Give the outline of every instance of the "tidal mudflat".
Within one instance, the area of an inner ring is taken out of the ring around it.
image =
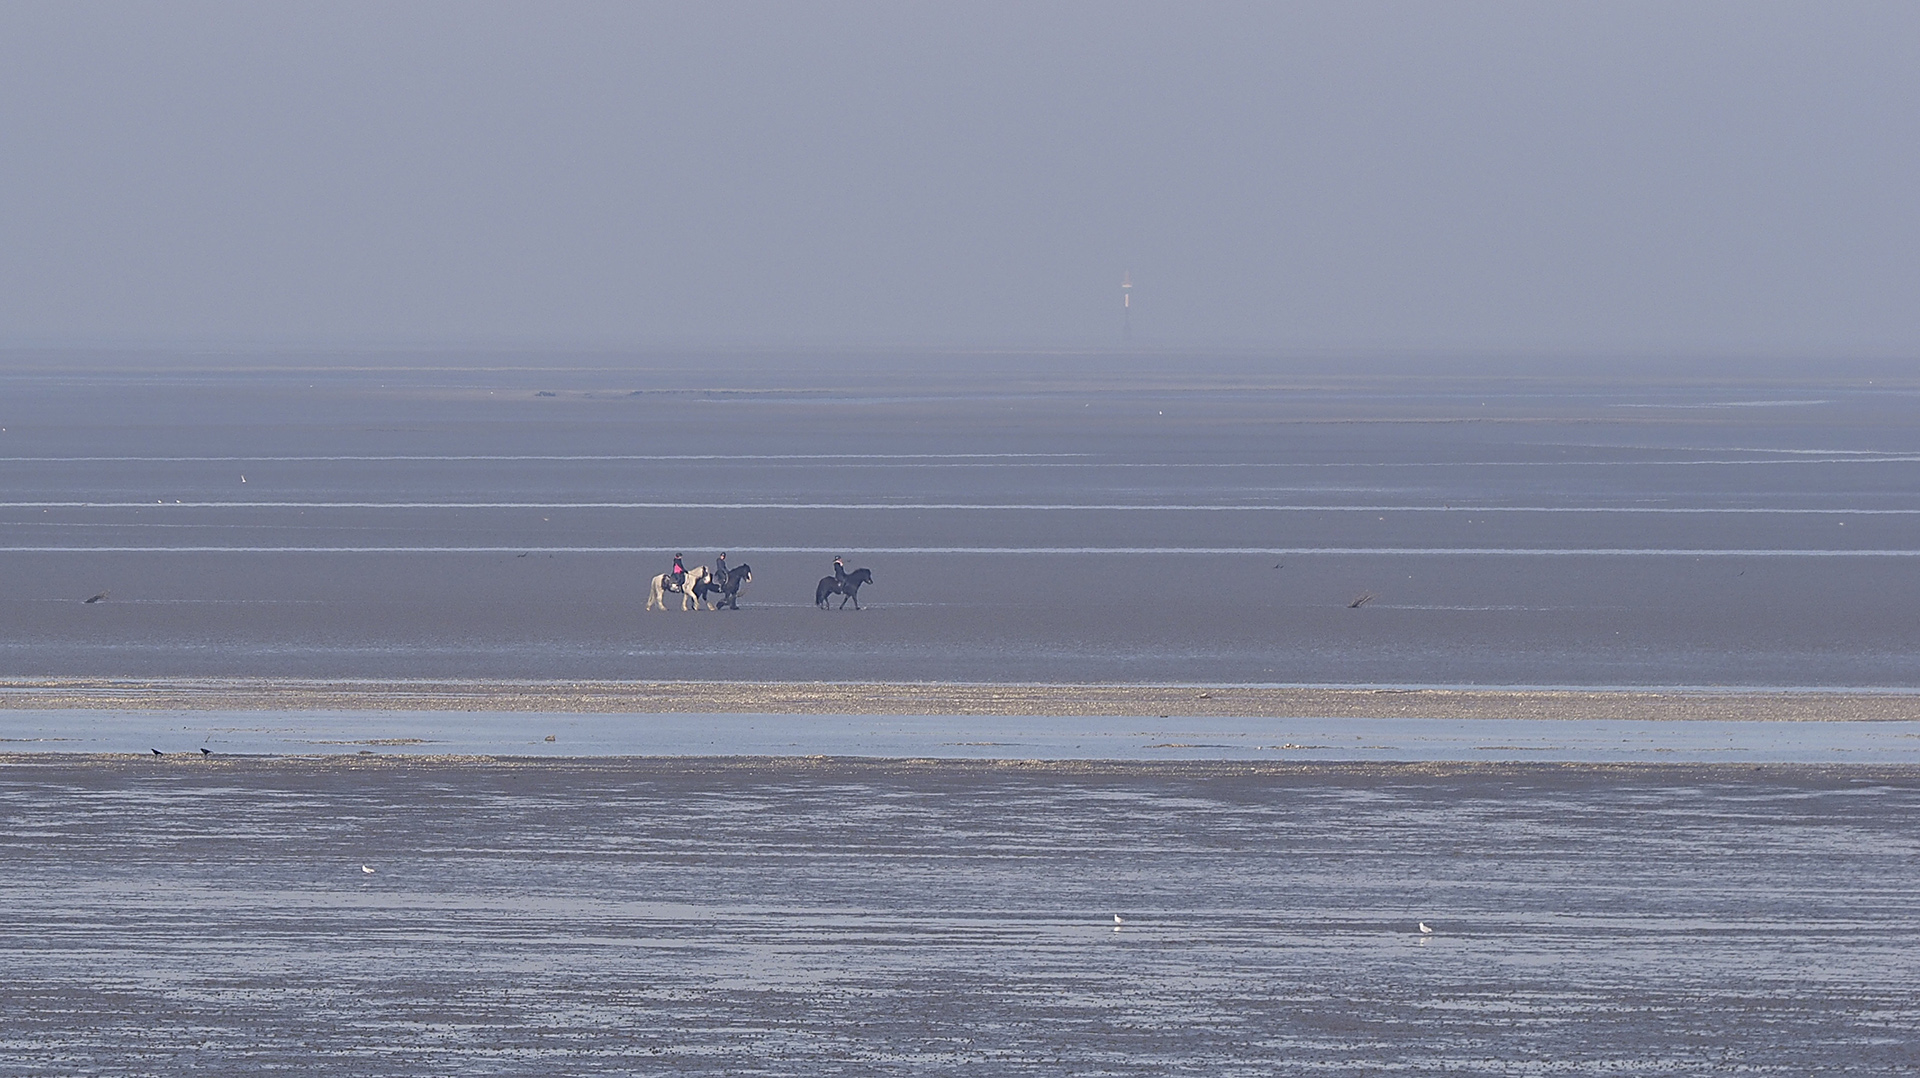
[[[18,356],[0,368],[0,725],[16,752],[0,768],[0,1074],[840,1073],[1223,1074],[1914,1073],[1920,778],[1911,761],[1920,711],[1920,426],[1909,372],[1277,364],[1252,356]],[[724,549],[755,573],[737,612],[642,612],[647,580],[681,550],[698,564]],[[813,587],[836,554],[874,570],[862,611],[815,609]]]
[[[296,1072],[670,1074],[996,1073],[1907,1074],[1920,1067],[1920,1004],[1910,973],[1920,962],[1920,773],[1913,769],[1721,766],[1133,764],[783,760],[189,759],[12,756],[1,769],[0,1074]]]
[[[1096,355],[496,355],[308,356],[11,356],[0,368],[0,673],[52,677],[228,677],[1352,685],[1909,687],[1920,684],[1920,428],[1919,383],[1904,369],[1484,365]],[[754,571],[737,613],[642,612],[648,581],[679,552],[706,563],[723,549]],[[838,554],[874,571],[863,613],[815,610],[813,588]]]

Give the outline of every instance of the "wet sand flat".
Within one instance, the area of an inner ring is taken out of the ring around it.
[[[1,763],[0,1073],[529,1073],[1213,1073],[1912,1073],[1915,1056],[1920,771],[1902,768],[852,762],[836,760],[223,760],[40,756]]]
[[[874,354],[850,355],[439,354],[356,356],[11,355],[0,362],[0,674],[19,677],[1490,686],[1899,688],[1920,685],[1920,458],[1919,385],[1906,370],[1736,367],[1282,361],[1256,356]],[[681,552],[706,565],[723,549],[754,570],[737,613],[645,612],[648,580]],[[874,572],[860,612],[814,609],[814,587],[838,554]]]
[[[0,367],[0,720],[18,752],[0,765],[0,1073],[850,1073],[1913,1073],[1920,773],[1904,765],[1920,710],[1920,385],[1907,370],[1276,362],[1258,356],[893,355],[10,355]],[[642,611],[648,579],[681,550],[697,565],[723,550],[754,571],[737,612]],[[858,610],[815,609],[814,586],[837,554],[875,574]],[[133,740],[136,756],[44,751]]]

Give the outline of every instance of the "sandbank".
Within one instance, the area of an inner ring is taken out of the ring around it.
[[[1730,720],[1763,721],[1920,721],[1920,694],[1896,690],[1763,689],[1403,688],[1199,685],[508,680],[150,679],[0,678],[0,708],[151,710],[416,710],[668,714],[731,714],[1163,716],[1497,719]]]

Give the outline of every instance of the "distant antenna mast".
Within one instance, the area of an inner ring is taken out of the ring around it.
[[[1131,309],[1131,290],[1130,271],[1125,271],[1121,285],[1123,297],[1123,340],[1130,341],[1131,335],[1130,313]]]

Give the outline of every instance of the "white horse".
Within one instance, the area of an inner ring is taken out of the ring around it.
[[[684,583],[678,587],[671,583],[671,574],[656,575],[652,580],[650,593],[645,610],[652,610],[656,604],[662,611],[667,610],[664,599],[665,593],[678,592],[682,594],[684,611],[701,609],[701,601],[694,593],[695,585],[712,577],[711,570],[704,566],[697,566],[687,570]],[[713,610],[709,603],[706,608]]]

